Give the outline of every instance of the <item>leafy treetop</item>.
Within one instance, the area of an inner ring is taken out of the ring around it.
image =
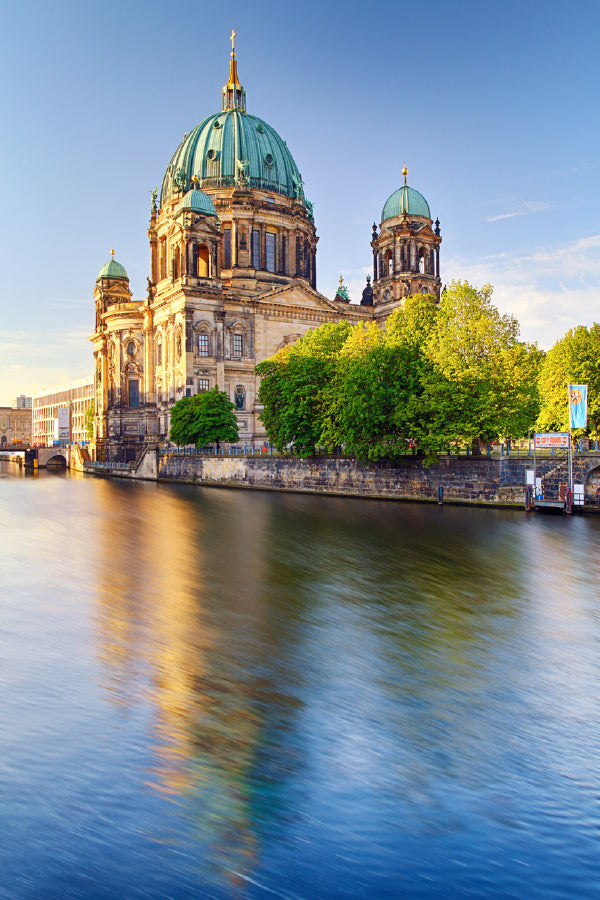
[[[197,448],[214,443],[219,448],[221,442],[236,442],[239,438],[236,416],[234,412],[235,407],[226,394],[215,386],[212,390],[179,400],[172,408],[171,417],[170,440],[181,446],[194,444]]]

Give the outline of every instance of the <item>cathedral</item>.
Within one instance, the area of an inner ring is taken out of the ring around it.
[[[166,168],[160,194],[153,192],[149,225],[150,267],[145,300],[133,300],[126,271],[113,256],[101,269],[95,282],[95,330],[91,337],[94,352],[95,405],[94,436],[97,459],[134,459],[142,443],[167,439],[172,405],[181,398],[219,386],[235,405],[241,444],[253,445],[264,441],[254,366],[321,324],[349,319],[352,323],[376,321],[383,327],[387,317],[411,293],[431,293],[439,302],[441,284],[439,263],[440,221],[433,223],[426,199],[405,182],[384,203],[379,229],[372,225],[373,277],[368,276],[360,304],[350,302],[342,280],[333,300],[318,292],[316,276],[317,237],[312,204],[306,197],[301,174],[284,140],[268,123],[246,111],[246,93],[238,78],[233,32],[229,78],[222,90],[222,107],[184,136]]]

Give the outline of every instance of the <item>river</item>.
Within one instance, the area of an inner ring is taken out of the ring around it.
[[[75,475],[26,475],[0,462],[1,683],[0,756],[0,898],[360,898],[467,897],[588,898],[600,893],[600,517],[532,515],[511,511],[123,482]]]

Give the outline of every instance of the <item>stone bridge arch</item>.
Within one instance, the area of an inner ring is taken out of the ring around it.
[[[65,457],[62,453],[56,453],[49,457],[46,462],[46,468],[65,469],[67,466],[67,461]]]
[[[584,494],[585,502],[587,503],[600,501],[600,464],[595,460],[593,465],[588,470],[585,474],[584,487]]]

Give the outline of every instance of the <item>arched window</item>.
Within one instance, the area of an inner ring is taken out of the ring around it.
[[[134,341],[129,341],[127,345],[127,353],[130,357],[135,355],[135,345]]]
[[[173,259],[172,266],[173,280],[179,279],[180,269],[180,251],[178,247],[173,251]]]
[[[386,275],[393,275],[393,258],[391,250],[388,250],[385,255],[384,266],[384,271]]]
[[[209,250],[205,245],[201,245],[198,249],[197,254],[197,277],[210,277],[210,261]]]
[[[419,273],[424,274],[426,270],[425,261],[425,250],[422,248],[420,248],[419,253]]]
[[[156,344],[156,365],[161,367],[162,363],[162,342],[160,338]]]

